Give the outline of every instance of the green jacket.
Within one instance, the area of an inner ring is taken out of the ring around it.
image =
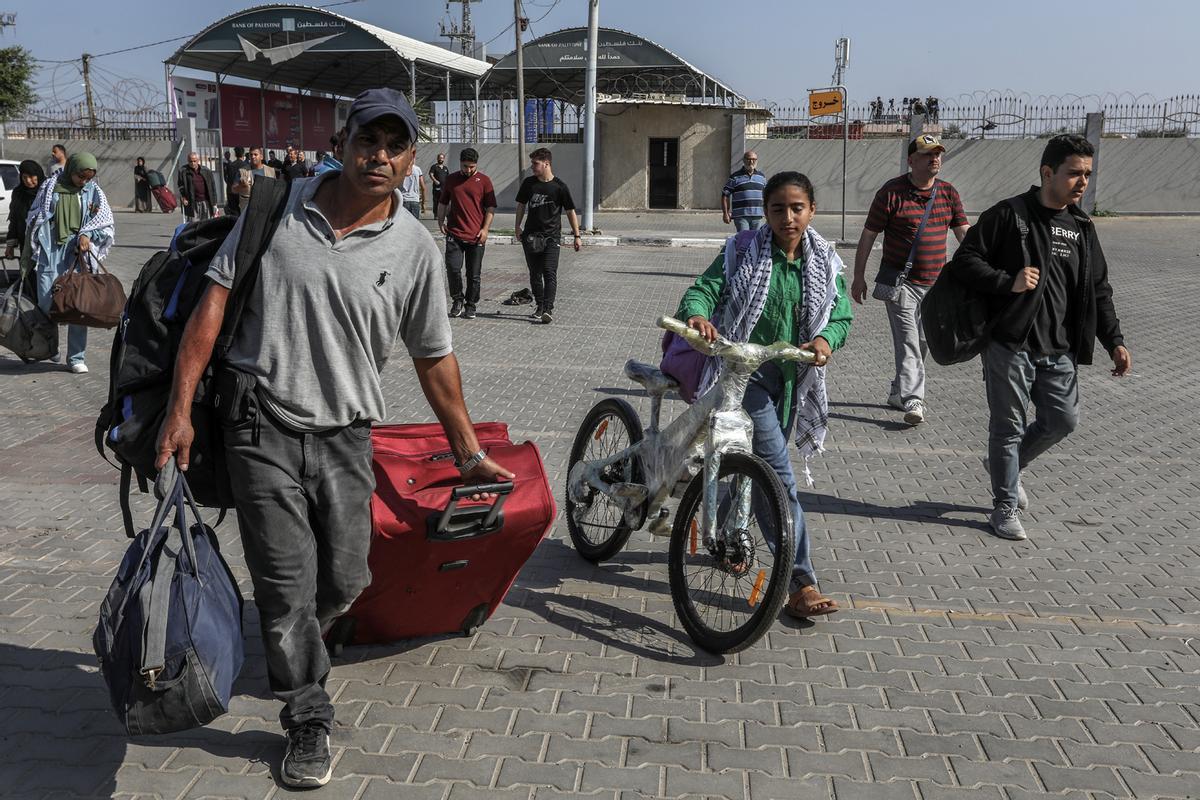
[[[781,340],[797,345],[802,343],[798,336],[798,311],[802,308],[803,292],[803,257],[788,261],[782,250],[772,246],[772,271],[764,310],[749,338],[750,343],[768,345]],[[725,285],[724,253],[724,248],[708,268],[684,294],[675,316],[683,322],[696,315],[711,319]],[[839,274],[836,279],[838,297],[825,328],[817,334],[828,342],[832,351],[839,350],[846,341],[853,315],[843,276]],[[776,400],[782,426],[790,419],[796,372],[794,362],[779,362],[785,382],[783,397]]]

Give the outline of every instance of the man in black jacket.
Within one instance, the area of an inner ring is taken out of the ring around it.
[[[1043,152],[1040,169],[1041,185],[1016,198],[1003,202],[986,211],[968,233],[948,268],[974,289],[992,296],[994,325],[983,358],[986,393],[990,412],[988,458],[995,507],[989,521],[997,536],[1021,541],[1027,537],[1017,513],[1029,505],[1020,480],[1020,470],[1076,429],[1079,412],[1077,365],[1091,363],[1096,338],[1113,358],[1113,376],[1125,376],[1133,366],[1113,304],[1107,266],[1092,220],[1078,207],[1091,176],[1094,152],[1089,142],[1078,134],[1052,137]],[[1027,423],[1027,407],[1032,400],[1037,419]]]
[[[183,210],[188,221],[210,219],[213,215],[213,209],[219,198],[216,192],[216,186],[212,172],[208,167],[201,165],[199,155],[193,151],[188,157],[188,164],[180,170],[177,185]]]

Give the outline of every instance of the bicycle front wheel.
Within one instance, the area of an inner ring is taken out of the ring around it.
[[[737,652],[754,644],[772,626],[785,600],[795,555],[795,542],[784,488],[779,478],[766,462],[752,454],[732,453],[723,456],[719,472],[715,534],[711,541],[705,541],[702,519],[704,476],[703,471],[690,482],[675,516],[668,561],[669,581],[674,605],[682,624],[698,647],[717,654]]]
[[[594,563],[612,557],[624,547],[634,528],[626,524],[621,507],[610,497],[592,487],[588,487],[584,498],[573,502],[569,486],[565,501],[568,530],[573,543],[582,557]],[[602,461],[642,440],[643,433],[638,414],[628,402],[615,398],[608,398],[596,404],[589,412],[580,427],[572,447],[568,464],[568,475],[577,462]],[[600,477],[604,483],[644,483],[640,459],[633,457],[620,460],[604,468]]]

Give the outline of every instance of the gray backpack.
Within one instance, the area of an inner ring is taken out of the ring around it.
[[[0,300],[0,345],[13,351],[22,361],[29,363],[49,359],[58,352],[58,327],[22,289],[29,270],[22,269],[18,280],[10,284]]]

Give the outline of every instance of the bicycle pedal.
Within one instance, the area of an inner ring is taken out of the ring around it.
[[[636,483],[620,482],[611,483],[612,492],[614,496],[619,497],[623,499],[632,501],[634,505],[645,502],[649,495],[649,490],[645,485]]]

